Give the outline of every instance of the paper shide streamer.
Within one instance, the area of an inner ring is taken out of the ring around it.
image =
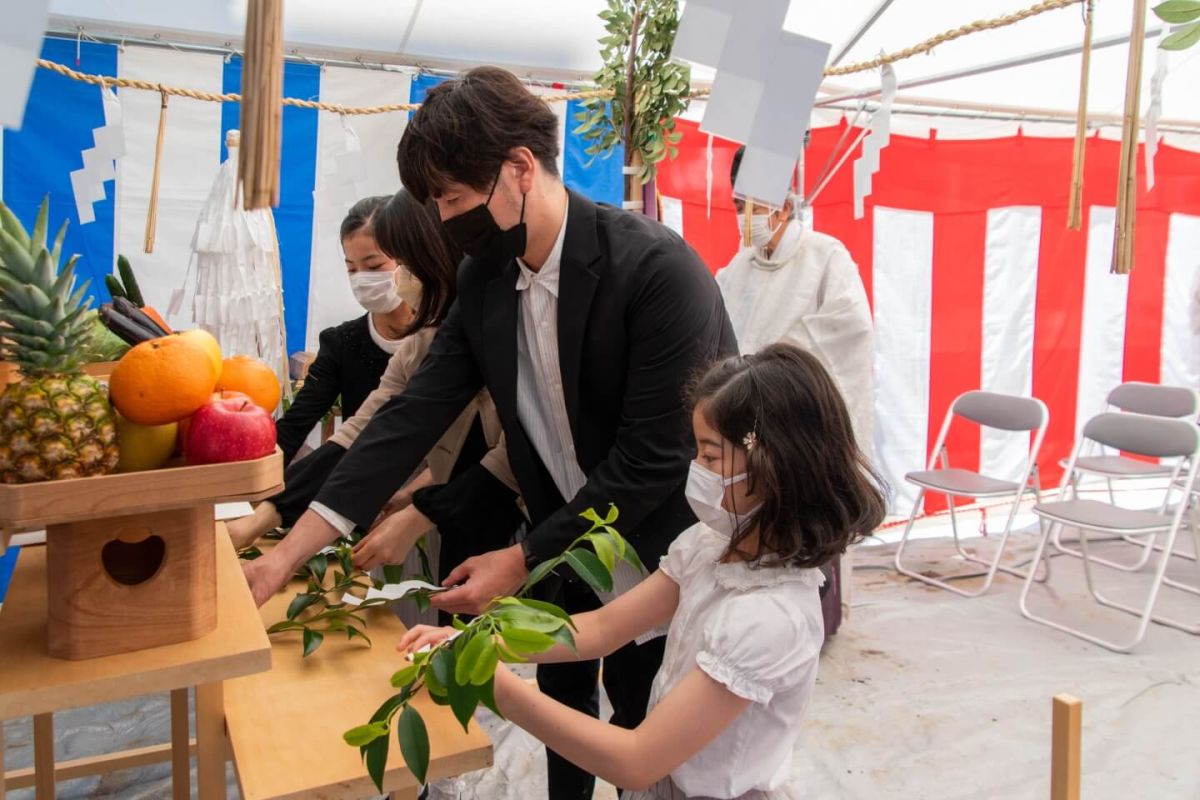
[[[83,168],[70,172],[70,180],[77,208],[78,217],[81,224],[88,224],[95,220],[93,204],[104,199],[106,195],[105,183],[116,179],[115,161],[125,154],[124,134],[121,104],[114,90],[100,86],[105,122],[103,126],[93,129],[94,146],[82,151]]]

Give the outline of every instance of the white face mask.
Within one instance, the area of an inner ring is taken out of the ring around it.
[[[684,494],[697,519],[723,534],[731,538],[736,530],[742,529],[755,509],[751,509],[747,513],[735,514],[724,508],[723,503],[726,488],[747,479],[747,472],[725,480],[720,474],[707,469],[692,461]]]
[[[349,274],[351,288],[357,302],[367,311],[377,313],[388,313],[400,306],[401,298],[397,293],[392,271],[360,271]]]
[[[398,265],[394,273],[394,291],[411,309],[415,314],[420,305],[423,294],[423,285],[404,265]]]
[[[770,214],[752,214],[750,224],[750,237],[751,245],[761,249],[767,247],[776,233],[786,225],[789,219],[785,217],[775,229],[770,226]],[[745,233],[745,221],[744,214],[737,214],[739,233],[744,239]]]

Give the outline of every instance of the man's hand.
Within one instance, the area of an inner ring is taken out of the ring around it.
[[[282,559],[275,557],[277,550],[271,550],[259,558],[242,563],[243,572],[251,591],[256,606],[260,607],[286,585],[292,573]]]
[[[353,549],[353,562],[356,568],[366,571],[380,565],[402,564],[417,540],[433,527],[433,523],[414,507],[410,506],[400,512],[392,515],[376,525]]]
[[[453,570],[443,582],[444,586],[462,585],[431,597],[431,604],[438,609],[451,613],[480,614],[493,598],[511,594],[518,589],[528,575],[523,552],[519,544],[468,559]]]

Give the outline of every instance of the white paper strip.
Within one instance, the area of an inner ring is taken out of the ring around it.
[[[673,49],[673,56],[717,68],[700,127],[703,132],[746,144],[746,148],[734,193],[777,207],[784,205],[794,163],[801,151],[813,104],[830,48],[829,44],[782,30],[790,0],[758,0],[752,13],[747,13],[741,0],[692,0],[685,7]]]
[[[1162,98],[1163,84],[1168,73],[1169,52],[1160,46],[1156,46],[1155,69],[1151,80],[1150,99],[1146,112],[1144,124],[1145,128],[1145,143],[1144,150],[1147,192],[1155,186],[1155,173],[1154,164],[1158,141],[1157,126],[1162,114]],[[1163,26],[1159,39],[1159,45],[1169,32],[1169,26]]]
[[[379,589],[371,588],[363,599],[351,594],[347,593],[341,598],[343,603],[356,606],[375,599],[383,599],[389,601],[398,600],[413,592],[425,590],[434,593],[446,591],[448,587],[442,587],[420,580],[410,580],[397,583],[386,584]]]
[[[712,198],[713,188],[713,142],[714,138],[710,133],[707,138],[706,149],[706,219],[711,219]]]
[[[49,0],[22,0],[18,2],[5,4],[3,24],[0,28],[0,81],[0,127],[16,130],[20,129],[41,43],[46,25]]]
[[[897,81],[892,65],[886,64],[881,69],[882,90],[880,106],[871,119],[870,130],[863,142],[861,157],[853,164],[854,219],[861,219],[864,215],[864,198],[872,193],[872,176],[879,170],[880,160],[880,151],[890,143],[890,120],[892,104],[896,93]]]
[[[95,220],[92,204],[105,198],[105,183],[116,179],[115,161],[124,155],[125,149],[121,104],[114,90],[101,86],[102,104],[105,121],[104,125],[93,130],[94,147],[86,149],[81,153],[83,167],[79,170],[72,171],[69,176],[77,206],[77,212],[81,225]]]

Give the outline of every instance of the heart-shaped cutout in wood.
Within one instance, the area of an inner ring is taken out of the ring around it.
[[[103,547],[101,553],[101,562],[107,574],[116,582],[128,586],[133,586],[146,582],[156,575],[164,562],[165,550],[165,541],[160,537],[153,534],[145,527],[135,531],[119,530],[114,538]]]

